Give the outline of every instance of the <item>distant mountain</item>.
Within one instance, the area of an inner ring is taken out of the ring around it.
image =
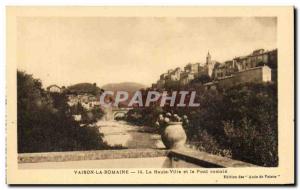
[[[129,82],[125,82],[121,83],[111,83],[104,85],[101,87],[103,90],[116,92],[117,91],[125,91],[129,93],[130,94],[134,93],[136,91],[144,88],[145,90],[146,86],[144,85],[139,83]]]
[[[99,94],[101,90],[99,87],[97,87],[96,83],[92,84],[93,83],[80,83],[67,87],[67,90],[72,93],[91,93],[95,95]]]

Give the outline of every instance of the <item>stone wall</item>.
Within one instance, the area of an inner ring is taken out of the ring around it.
[[[195,168],[200,167],[214,168],[233,167],[256,167],[255,165],[248,163],[228,158],[210,154],[187,148],[186,149],[176,150],[148,149],[134,149],[112,150],[79,151],[69,152],[58,152],[36,153],[26,153],[18,154],[18,163],[19,168],[27,169],[50,168],[75,168],[87,166],[91,166],[99,168],[125,167],[129,168],[142,167],[144,162],[145,166],[150,166],[161,168],[167,167],[170,168],[184,168],[191,167]]]
[[[222,87],[227,87],[235,85],[240,83],[255,82],[267,82],[272,81],[272,73],[271,69],[267,66],[260,66],[262,67],[257,67],[242,71],[238,72],[231,76],[219,79],[218,81],[218,85]]]

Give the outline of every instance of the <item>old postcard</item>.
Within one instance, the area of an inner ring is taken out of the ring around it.
[[[14,184],[227,184],[294,184],[294,7],[23,7],[7,7],[7,184]]]

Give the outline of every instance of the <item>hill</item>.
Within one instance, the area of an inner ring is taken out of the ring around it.
[[[124,82],[122,83],[110,83],[102,86],[101,88],[106,91],[114,91],[112,92],[121,91],[125,91],[129,93],[130,94],[134,93],[136,91],[141,89],[146,88],[146,86],[142,84],[138,83],[130,82]]]
[[[97,87],[96,83],[79,83],[68,87],[67,89],[72,93],[90,93],[95,94],[95,95],[100,93],[101,89],[102,88]]]

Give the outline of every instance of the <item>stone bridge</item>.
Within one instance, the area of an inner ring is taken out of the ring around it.
[[[115,119],[118,117],[124,117],[128,112],[128,111],[132,109],[133,108],[113,108],[112,111],[112,118]]]

